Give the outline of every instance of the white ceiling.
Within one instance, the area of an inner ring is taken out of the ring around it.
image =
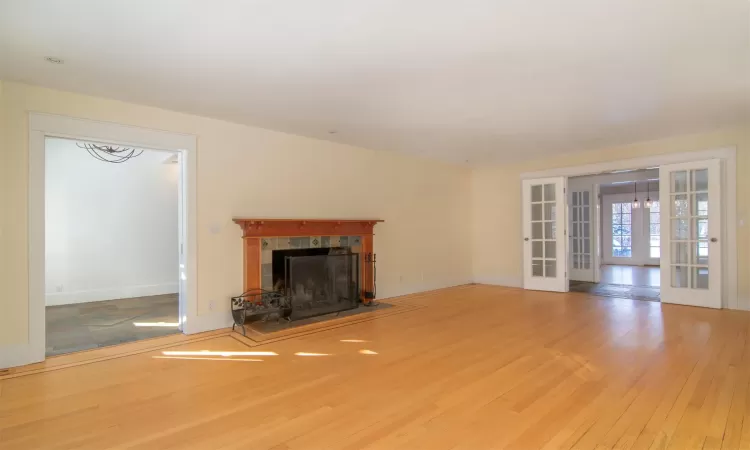
[[[476,164],[522,160],[709,129],[746,120],[750,98],[750,0],[737,0],[242,0],[0,0],[0,78],[166,108],[376,149],[400,151],[446,160]],[[64,66],[44,62],[46,55],[65,59]]]

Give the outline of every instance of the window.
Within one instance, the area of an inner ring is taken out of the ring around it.
[[[650,258],[660,258],[660,205],[658,201],[653,201],[649,214],[650,254]]]
[[[613,257],[626,257],[628,258],[632,256],[632,226],[631,203],[613,203],[612,220],[612,253]]]

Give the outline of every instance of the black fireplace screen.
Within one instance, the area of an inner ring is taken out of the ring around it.
[[[296,256],[285,256],[285,266],[284,289],[287,296],[292,299],[292,320],[296,320],[309,317],[352,309],[357,307],[359,303],[359,254],[354,253]]]

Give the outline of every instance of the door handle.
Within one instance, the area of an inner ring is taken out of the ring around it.
[[[718,238],[714,237],[709,240],[713,243],[714,243],[718,242]]]
[[[524,241],[529,241],[529,239],[530,238],[526,237],[525,236]]]

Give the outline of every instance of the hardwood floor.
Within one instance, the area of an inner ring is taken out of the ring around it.
[[[660,287],[660,267],[650,266],[637,266],[615,265],[603,265],[601,268],[601,283],[607,284]]]
[[[729,449],[750,448],[750,347],[747,343],[750,313],[596,297],[578,293],[554,294],[479,285],[455,288],[395,300],[393,308],[328,323],[299,328],[259,341],[224,331],[195,336],[173,336],[92,351],[96,362],[86,363],[85,353],[56,357],[41,365],[14,370],[0,379],[0,449],[361,449],[595,449],[608,448]],[[104,351],[112,352],[111,359],[101,360]]]

